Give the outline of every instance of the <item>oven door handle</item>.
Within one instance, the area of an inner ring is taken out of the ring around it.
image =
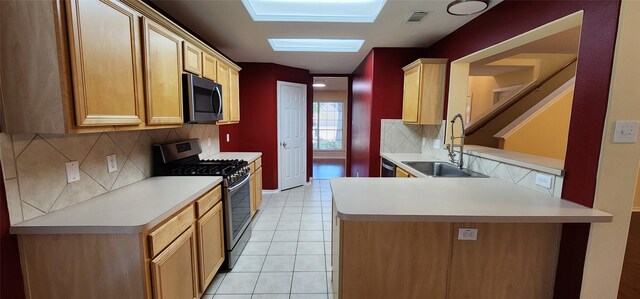
[[[233,192],[238,189],[242,187],[250,178],[251,175],[248,175],[243,181],[237,184],[237,185],[230,188],[229,187],[229,192]]]

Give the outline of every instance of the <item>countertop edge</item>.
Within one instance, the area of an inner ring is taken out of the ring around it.
[[[448,222],[455,223],[464,222],[487,223],[604,223],[612,221],[613,216],[605,212],[607,215],[577,216],[519,216],[515,215],[511,216],[483,216],[461,215],[383,215],[361,214],[346,214],[337,210],[337,215],[341,220],[348,221],[377,221],[400,222]]]

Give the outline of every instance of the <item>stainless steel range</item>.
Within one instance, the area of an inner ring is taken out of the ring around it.
[[[187,141],[158,144],[153,145],[153,176],[223,176],[223,205],[225,222],[226,254],[225,263],[229,269],[233,267],[247,243],[251,235],[251,230],[249,226],[250,218],[250,172],[247,161],[241,160],[201,160],[198,155],[202,152],[199,139],[192,139]]]

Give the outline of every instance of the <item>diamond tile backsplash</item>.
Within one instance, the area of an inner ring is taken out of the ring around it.
[[[443,125],[406,125],[400,120],[383,119],[381,123],[382,127],[380,153],[422,153],[436,158],[440,160],[449,160],[448,151],[442,146],[439,148],[434,147],[436,142],[443,143],[438,137],[444,135],[442,131]],[[563,180],[563,176],[560,176],[502,162],[502,161],[490,159],[469,154],[464,154],[464,161],[465,168],[498,179],[525,187],[529,189],[547,194],[557,198],[561,198]],[[552,177],[552,181],[551,188],[546,188],[535,184],[535,179],[537,173],[542,173]]]
[[[148,178],[151,174],[152,152],[151,147],[153,143],[176,141],[192,138],[200,138],[203,151],[200,158],[206,158],[220,152],[218,125],[194,125],[186,124],[179,128],[152,130],[69,135],[35,134],[0,134],[0,155],[5,182],[10,220],[11,224],[19,223],[87,200],[100,195]],[[80,169],[80,181],[67,184],[65,165],[68,161],[78,161]],[[117,172],[107,173],[106,155],[116,154],[118,168]]]

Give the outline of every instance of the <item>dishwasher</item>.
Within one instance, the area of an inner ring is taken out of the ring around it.
[[[395,177],[396,175],[396,165],[390,161],[384,158],[382,158],[381,169],[381,177]]]

